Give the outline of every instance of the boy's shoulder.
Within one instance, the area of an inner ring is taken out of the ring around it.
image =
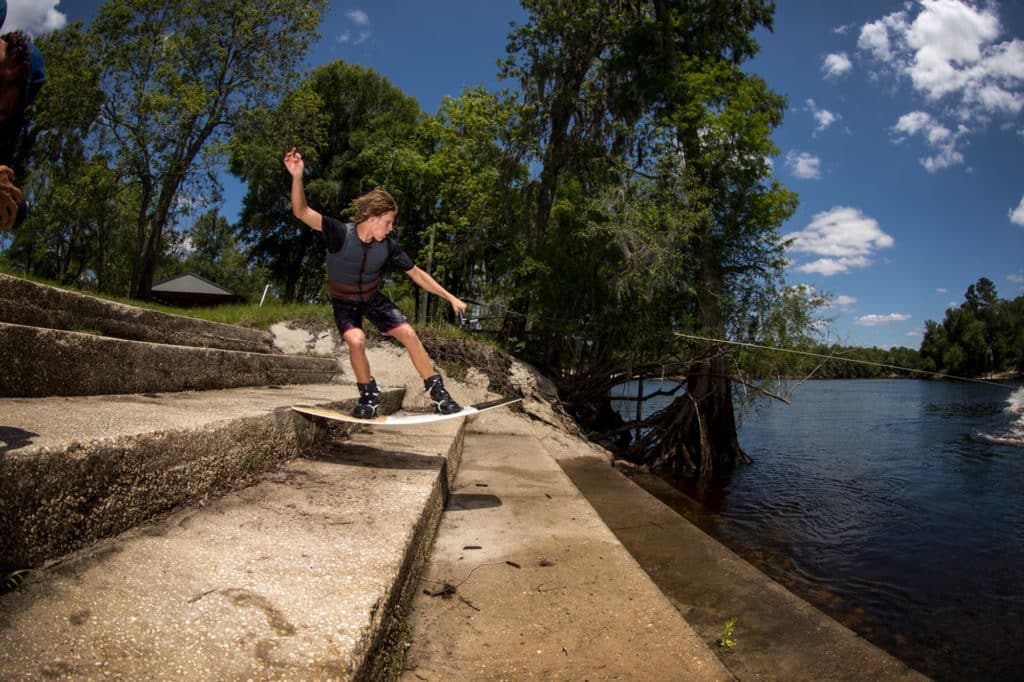
[[[355,229],[355,225],[351,223],[345,223],[331,216],[322,215],[322,228],[321,232],[328,251],[333,253],[338,251],[342,248],[350,233],[354,233]]]

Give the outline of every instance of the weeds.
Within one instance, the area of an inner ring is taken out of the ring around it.
[[[736,646],[736,642],[733,638],[735,625],[737,621],[737,617],[733,617],[726,622],[723,633],[719,639],[718,642],[719,647],[730,649]]]
[[[2,583],[0,583],[0,594],[5,594],[11,592],[18,591],[23,586],[27,574],[31,573],[33,569],[20,569],[12,572],[4,576]]]

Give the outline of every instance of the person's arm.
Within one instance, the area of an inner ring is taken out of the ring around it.
[[[467,307],[466,303],[454,296],[438,283],[431,275],[414,265],[413,267],[405,272],[414,283],[428,292],[448,300],[457,316],[461,317],[465,315]]]
[[[321,214],[308,206],[305,197],[303,179],[304,163],[297,149],[293,147],[284,157],[284,165],[292,177],[292,181],[290,194],[293,213],[298,219],[316,231],[322,231],[323,219]]]

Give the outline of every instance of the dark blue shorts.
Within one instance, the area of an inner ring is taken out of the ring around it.
[[[341,335],[354,328],[362,329],[362,321],[364,316],[372,322],[383,334],[407,323],[407,319],[388,297],[378,291],[369,301],[347,301],[332,299],[333,312],[337,327]]]

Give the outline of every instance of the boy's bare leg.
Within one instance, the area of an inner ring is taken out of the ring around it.
[[[411,324],[403,324],[387,332],[401,343],[406,348],[412,362],[422,378],[426,379],[436,374],[433,364]]]
[[[342,337],[348,346],[350,357],[350,362],[358,383],[367,384],[372,377],[370,365],[366,353],[366,340],[365,333],[360,328],[351,328]]]

